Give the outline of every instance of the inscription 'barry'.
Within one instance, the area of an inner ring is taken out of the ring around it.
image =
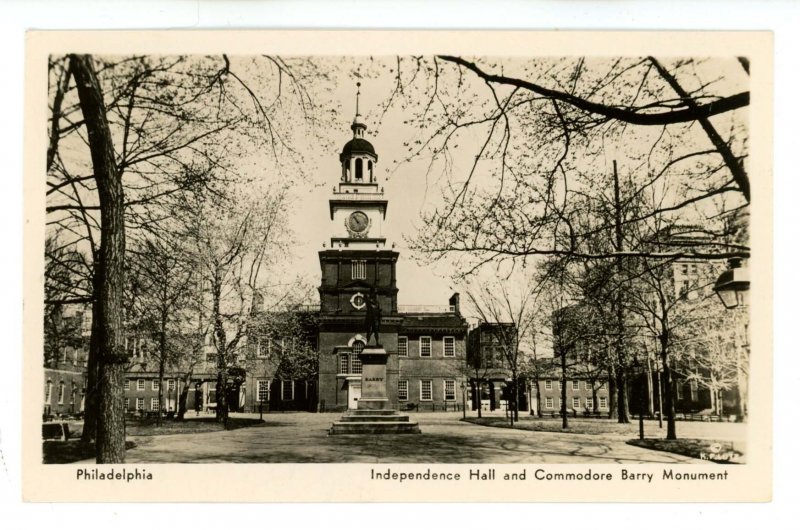
[[[382,381],[385,379],[381,377],[369,377],[364,379],[366,380],[364,381]]]

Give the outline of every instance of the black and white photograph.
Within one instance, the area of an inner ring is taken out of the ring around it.
[[[218,52],[126,51],[124,46],[59,45],[46,52],[46,64],[30,65],[47,74],[32,126],[41,138],[29,172],[28,215],[40,216],[40,241],[27,243],[39,260],[38,285],[26,285],[26,298],[40,310],[26,347],[26,395],[40,396],[28,427],[42,436],[29,448],[39,473],[64,470],[98,488],[117,469],[139,481],[166,464],[238,464],[302,464],[305,471],[329,464],[358,464],[360,488],[385,487],[407,480],[518,484],[553,480],[595,489],[602,480],[635,481],[626,487],[724,484],[737,469],[769,474],[751,464],[769,458],[769,440],[751,426],[772,424],[771,404],[752,396],[768,391],[771,352],[753,340],[752,306],[772,297],[749,274],[764,257],[751,248],[772,178],[752,161],[756,144],[763,163],[769,140],[759,139],[750,94],[772,75],[761,51],[716,46],[713,53],[652,53],[646,45],[622,53],[513,47],[514,40],[492,33],[487,53],[456,53],[441,40],[414,53],[385,53],[375,33],[338,32],[316,35],[318,53],[284,53],[282,46],[215,46]],[[348,53],[332,53],[349,39]]]

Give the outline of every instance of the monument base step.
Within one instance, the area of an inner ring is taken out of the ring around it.
[[[409,415],[387,415],[383,414],[379,415],[375,414],[354,414],[356,415],[344,414],[340,421],[353,423],[358,422],[409,422]]]
[[[421,432],[417,422],[404,421],[396,422],[381,421],[375,422],[360,422],[339,421],[334,422],[329,432],[330,435],[349,434],[418,434]]]

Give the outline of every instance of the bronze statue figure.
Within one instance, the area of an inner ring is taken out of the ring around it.
[[[369,295],[366,300],[366,306],[365,325],[367,329],[367,344],[369,344],[370,338],[374,332],[376,345],[380,346],[379,333],[381,318],[381,309],[376,294],[374,286],[370,291]]]

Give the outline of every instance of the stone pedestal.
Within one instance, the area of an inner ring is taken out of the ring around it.
[[[390,409],[387,388],[386,366],[388,355],[384,348],[380,346],[366,346],[359,356],[362,363],[362,392],[358,402],[357,409],[345,412],[340,421],[334,422],[329,432],[331,435],[342,434],[419,434],[420,430],[417,422],[412,422],[408,415],[400,415],[394,410]]]

